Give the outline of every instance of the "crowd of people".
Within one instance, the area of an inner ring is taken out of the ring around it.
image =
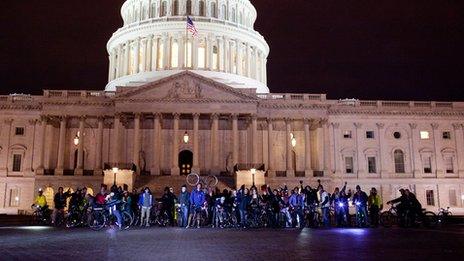
[[[163,214],[166,218],[166,224],[188,228],[205,226],[224,227],[231,223],[235,226],[243,228],[257,226],[290,228],[291,227],[331,226],[344,227],[351,226],[366,227],[379,225],[379,213],[383,209],[382,200],[376,189],[372,187],[368,196],[358,184],[355,191],[346,188],[346,181],[342,188],[336,187],[332,194],[326,191],[320,181],[314,189],[300,181],[300,185],[291,189],[286,186],[275,188],[265,185],[259,188],[255,186],[247,189],[244,185],[235,190],[203,188],[200,182],[190,193],[186,185],[182,186],[177,195],[172,187],[166,187],[161,198],[156,199],[151,190],[147,187],[139,191],[135,190],[129,192],[126,187],[112,186],[108,192],[107,186],[102,185],[100,191],[94,196],[88,194],[86,188],[78,189],[73,193],[69,190],[64,192],[61,186],[54,197],[54,208],[51,217],[52,224],[57,224],[59,218],[64,216],[64,210],[86,212],[92,206],[106,206],[116,218],[117,224],[120,228],[124,222],[121,216],[121,210],[131,213],[139,226],[152,226],[153,215]],[[413,215],[422,209],[414,194],[408,190],[400,189],[401,197],[387,202],[391,204],[397,204],[398,213],[401,218],[405,212]],[[35,201],[35,205],[44,209],[48,208],[46,199],[41,190]],[[349,206],[355,207],[354,215],[350,215]],[[66,205],[69,197],[69,206]]]

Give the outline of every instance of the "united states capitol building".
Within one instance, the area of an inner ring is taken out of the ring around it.
[[[352,190],[358,184],[366,191],[375,186],[385,201],[397,196],[399,188],[408,188],[416,194],[423,206],[434,211],[450,205],[452,213],[464,212],[464,102],[385,101],[348,99],[330,100],[323,94],[271,93],[267,85],[266,65],[270,49],[263,36],[253,29],[258,12],[248,0],[127,0],[120,9],[124,25],[115,32],[107,44],[109,63],[108,84],[95,91],[45,90],[39,96],[16,94],[0,96],[0,213],[16,213],[29,210],[38,189],[43,188],[50,204],[58,187],[73,188],[86,186],[95,193],[103,182],[112,184],[113,174],[117,184],[129,182],[131,187],[151,186],[159,194],[165,185],[173,185],[177,191],[188,173],[219,176],[219,186],[235,187],[237,174],[255,167],[264,178],[257,183],[295,186],[301,180],[314,186],[320,179],[329,192],[346,181]],[[196,37],[186,30],[186,15],[191,17],[198,31]],[[115,166],[118,173],[110,173]]]

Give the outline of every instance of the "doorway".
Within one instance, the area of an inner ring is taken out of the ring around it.
[[[191,173],[191,171],[193,163],[193,154],[192,152],[188,150],[184,150],[179,153],[179,158],[178,162],[180,171],[180,175],[187,175]]]

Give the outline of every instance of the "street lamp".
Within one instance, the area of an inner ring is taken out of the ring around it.
[[[119,171],[118,167],[113,167],[112,169],[114,176],[114,185],[116,185],[116,175]]]
[[[255,179],[256,169],[254,168],[253,167],[250,171],[252,175],[252,185],[254,188],[255,184]]]
[[[294,149],[296,146],[296,139],[294,136],[291,140],[291,144]]]
[[[187,131],[186,131],[183,137],[183,140],[186,145],[189,141],[189,136]]]
[[[77,133],[73,140],[75,146],[78,146],[79,144],[79,137]]]

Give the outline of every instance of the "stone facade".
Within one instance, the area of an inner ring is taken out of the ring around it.
[[[252,28],[257,12],[248,0],[211,1],[129,0],[121,7],[125,25],[113,35],[108,44],[109,62],[109,82],[104,91],[45,90],[42,96],[20,95],[0,96],[0,213],[13,213],[29,209],[38,188],[44,189],[50,203],[59,186],[66,188],[87,187],[96,192],[102,182],[111,183],[111,169],[117,166],[136,187],[153,184],[158,189],[165,185],[172,185],[177,188],[186,181],[182,176],[191,171],[204,175],[218,175],[222,187],[233,187],[236,171],[247,171],[254,167],[265,172],[265,182],[273,186],[287,185],[294,186],[301,180],[314,185],[319,179],[330,192],[346,180],[352,190],[358,183],[366,190],[376,186],[386,201],[397,196],[399,188],[410,188],[426,208],[437,211],[438,207],[451,206],[453,213],[464,212],[464,102],[448,102],[328,100],[325,94],[289,94],[269,93],[266,84],[266,65],[269,47],[262,36]],[[199,34],[195,37],[184,35],[186,14],[196,23]],[[126,175],[134,170],[134,179]],[[107,178],[102,177],[107,169]]]

